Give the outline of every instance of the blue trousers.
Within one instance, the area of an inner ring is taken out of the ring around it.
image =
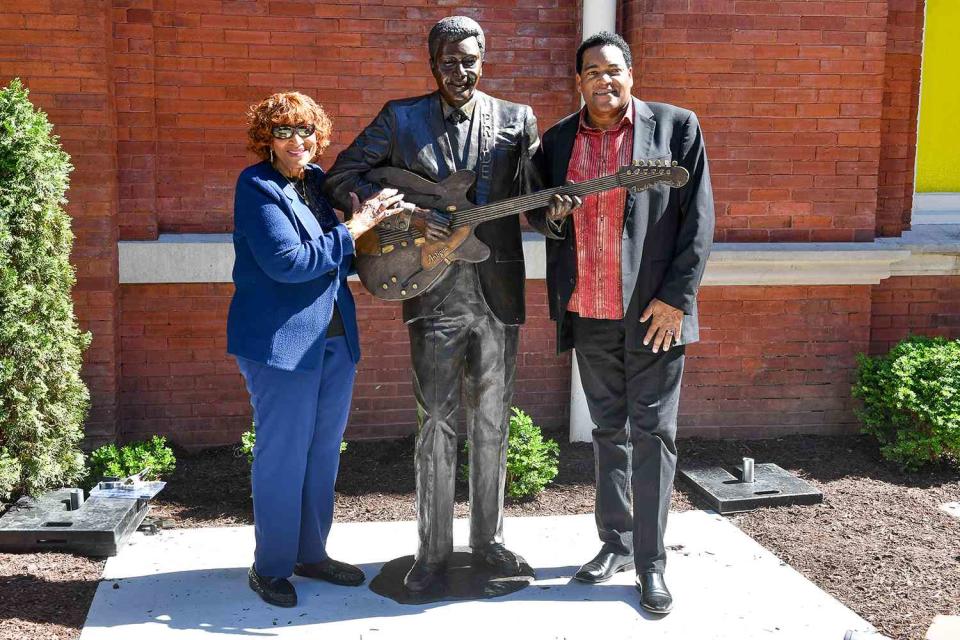
[[[327,558],[325,544],[332,524],[335,482],[339,464],[339,449],[349,413],[355,370],[346,340],[342,335],[327,340],[321,366],[314,370],[285,371],[237,356],[238,364],[250,395],[256,427],[252,482],[256,543],[255,566],[258,573],[271,577],[289,577],[295,564],[318,562]]]

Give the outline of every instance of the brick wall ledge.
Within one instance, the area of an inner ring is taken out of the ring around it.
[[[705,286],[756,285],[822,285],[875,284],[892,276],[937,275],[960,275],[960,224],[939,225],[923,224],[897,238],[883,238],[867,243],[715,243],[704,279]],[[163,234],[155,241],[119,241],[119,275],[121,284],[194,283],[230,282],[234,255],[230,234]],[[545,275],[545,251],[542,237],[532,232],[526,232],[523,241],[528,279],[543,279]]]
[[[935,224],[942,225],[946,224],[953,225],[960,225],[960,193],[941,192],[943,193],[914,193],[913,200],[912,226]]]

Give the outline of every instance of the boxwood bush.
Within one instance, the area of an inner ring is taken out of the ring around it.
[[[75,280],[69,257],[73,242],[69,218],[63,209],[71,166],[68,155],[63,151],[44,113],[34,108],[23,85],[16,79],[0,90],[0,502],[23,493],[35,494],[52,487],[71,483],[83,476],[84,464],[79,445],[83,435],[82,424],[88,405],[88,392],[80,378],[81,358],[90,336],[77,329],[70,292]]]
[[[236,452],[246,458],[251,465],[253,463],[254,455],[253,451],[256,443],[256,437],[255,424],[252,424],[250,430],[241,434],[241,440]],[[347,441],[341,441],[340,448],[340,454],[344,453],[347,449]]]
[[[865,432],[875,436],[879,442],[882,455],[907,470],[914,470],[944,460],[960,460],[960,340],[911,336],[894,346],[887,355],[878,357],[858,356],[858,368],[853,394],[863,400],[863,408],[857,411]]]
[[[176,459],[172,450],[167,444],[165,436],[153,436],[150,440],[142,442],[134,442],[119,447],[113,443],[101,447],[91,453],[89,463],[88,485],[92,486],[106,477],[122,478],[143,472],[142,480],[155,480],[165,478],[175,470]]]
[[[558,473],[559,447],[555,441],[544,439],[540,427],[535,425],[531,417],[519,408],[513,406],[509,426],[505,495],[515,498],[526,498],[536,496],[553,481]],[[461,466],[460,475],[465,482],[469,476],[469,462]],[[465,443],[464,452],[469,461],[468,447]]]

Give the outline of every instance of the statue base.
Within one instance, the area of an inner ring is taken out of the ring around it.
[[[384,564],[380,572],[370,583],[370,589],[379,595],[391,599],[400,604],[414,605],[448,601],[488,599],[513,593],[527,587],[535,578],[535,572],[526,561],[520,558],[520,572],[516,575],[505,575],[481,563],[475,563],[469,548],[456,548],[450,557],[442,580],[424,592],[412,592],[405,588],[402,581],[414,562],[414,556],[410,555],[394,559]]]

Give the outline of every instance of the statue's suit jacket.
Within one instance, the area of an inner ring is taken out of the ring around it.
[[[639,316],[654,297],[684,311],[680,345],[695,342],[700,338],[696,296],[712,245],[714,226],[714,204],[703,137],[696,115],[691,111],[663,103],[647,103],[634,98],[633,160],[652,159],[676,161],[690,172],[689,183],[677,190],[663,184],[626,197],[621,248],[621,278],[627,344],[637,349],[651,349],[641,344],[649,323],[640,323]],[[548,294],[551,318],[557,322],[557,348],[561,352],[573,347],[571,325],[566,309],[577,282],[576,243],[573,221],[567,217],[558,233],[548,233],[546,242]],[[535,160],[546,187],[564,185],[579,123],[580,111],[561,120],[544,134],[542,147]],[[531,224],[542,230],[544,211],[531,215]]]
[[[344,211],[350,211],[350,192],[355,192],[361,201],[377,192],[381,187],[364,179],[364,174],[375,167],[388,166],[406,169],[432,181],[441,181],[456,170],[445,128],[439,92],[388,102],[376,117],[338,157],[327,175],[324,190],[334,205]],[[533,157],[539,145],[536,120],[530,107],[497,99],[478,91],[474,117],[480,121],[473,139],[467,169],[478,169],[480,150],[488,146],[492,154],[491,175],[479,175],[474,191],[476,204],[497,201],[533,190],[540,182],[534,171]],[[504,324],[522,324],[525,318],[524,295],[525,275],[520,225],[517,215],[482,223],[476,230],[477,237],[491,248],[491,257],[477,267],[486,304]],[[439,281],[425,293],[403,303],[404,322],[441,315],[443,302],[450,292],[452,277]]]

